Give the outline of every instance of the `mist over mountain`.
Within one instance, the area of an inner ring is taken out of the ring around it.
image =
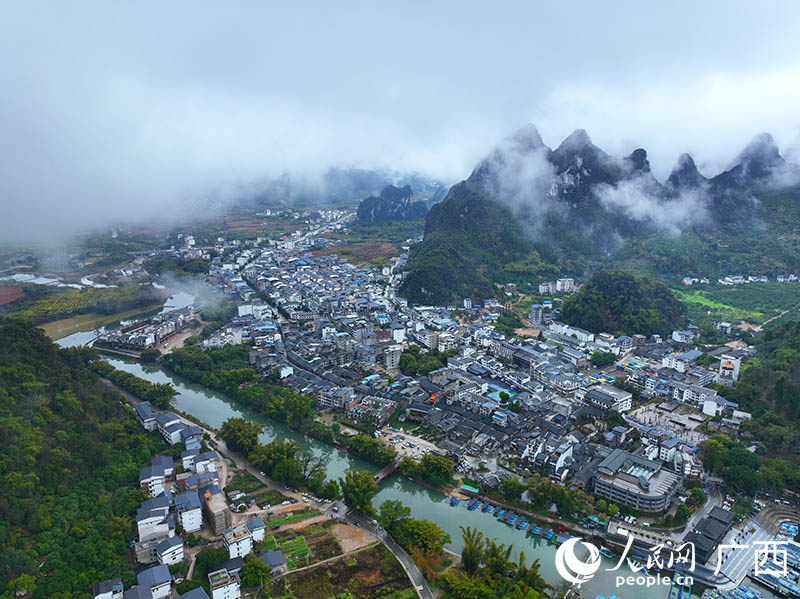
[[[708,178],[701,174],[690,155],[682,155],[663,184],[652,173],[646,150],[640,147],[625,157],[614,157],[594,144],[586,131],[579,129],[568,136],[554,151],[545,145],[534,125],[527,125],[493,149],[465,181],[453,186],[444,201],[432,208],[427,216],[424,242],[414,250],[402,291],[417,302],[445,302],[468,296],[478,298],[493,295],[494,283],[540,276],[583,275],[608,265],[630,267],[659,275],[682,274],[714,276],[731,270],[775,274],[800,266],[797,231],[800,220],[800,168],[784,160],[770,134],[759,134],[736,157],[725,171]]]
[[[402,173],[386,169],[362,169],[353,167],[345,168],[336,167],[327,169],[319,176],[285,173],[278,177],[251,184],[248,189],[242,191],[236,202],[269,206],[282,205],[296,207],[329,205],[333,207],[351,206],[365,197],[378,194],[388,186],[408,187],[411,193],[421,199],[437,198],[442,199],[447,188],[442,182],[418,173]]]
[[[409,221],[423,219],[428,211],[425,202],[413,200],[413,192],[410,185],[399,187],[388,185],[383,188],[378,196],[371,196],[360,201],[357,211],[357,219],[360,224],[377,224],[395,221]]]

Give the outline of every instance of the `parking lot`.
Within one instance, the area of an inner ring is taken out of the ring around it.
[[[388,426],[381,430],[381,439],[395,448],[400,456],[407,456],[418,459],[426,453],[441,454],[441,450],[431,442],[416,436],[400,431],[394,431]]]

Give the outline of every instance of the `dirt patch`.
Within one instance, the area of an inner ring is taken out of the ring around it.
[[[360,528],[346,524],[335,524],[331,529],[331,533],[335,536],[341,546],[343,552],[346,553],[369,545],[375,542],[376,538],[368,532]]]
[[[323,256],[335,254],[351,263],[358,265],[362,265],[367,264],[378,258],[388,259],[399,255],[399,250],[394,244],[386,242],[372,241],[362,241],[313,251],[312,254],[316,256]]]
[[[2,286],[0,289],[0,305],[5,305],[15,301],[19,299],[25,295],[24,291],[21,287],[15,286]]]

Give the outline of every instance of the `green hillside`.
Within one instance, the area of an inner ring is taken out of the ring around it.
[[[35,575],[34,598],[64,599],[89,597],[92,584],[120,575],[130,585],[134,576],[128,559],[130,542],[134,537],[132,514],[148,493],[137,488],[138,472],[164,444],[155,434],[147,434],[137,423],[132,411],[116,392],[99,383],[96,376],[87,367],[87,350],[60,350],[41,331],[29,325],[6,320],[0,323],[0,454],[0,585],[0,595],[21,588],[30,590]]]

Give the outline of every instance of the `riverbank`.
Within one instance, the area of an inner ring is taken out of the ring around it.
[[[463,547],[461,527],[470,527],[481,531],[486,536],[513,548],[514,559],[524,552],[526,561],[539,560],[541,574],[546,581],[555,585],[563,582],[555,568],[556,546],[537,535],[526,535],[499,521],[490,514],[450,506],[440,494],[393,473],[384,481],[373,499],[373,504],[377,509],[385,500],[398,500],[411,509],[411,517],[430,520],[438,525],[451,536],[451,542],[445,545],[448,551],[459,555]],[[327,478],[341,478],[346,471],[356,469],[376,472],[378,467],[315,439],[302,435],[251,410],[243,408],[226,396],[166,372],[162,367],[106,356],[107,360],[115,366],[155,383],[172,383],[178,392],[174,402],[175,411],[189,415],[205,427],[220,427],[225,420],[232,417],[248,418],[264,426],[259,442],[266,443],[278,439],[296,441],[303,451],[323,459]],[[616,587],[614,573],[605,570],[615,565],[616,561],[603,557],[603,566],[582,589],[586,597],[615,594],[620,599],[652,599],[652,589],[638,589],[634,587]]]
[[[168,302],[166,297],[163,302],[157,303],[144,307],[108,315],[93,313],[81,314],[66,318],[52,321],[39,325],[52,340],[56,341],[76,333],[89,331],[123,320],[130,320],[161,309]]]

